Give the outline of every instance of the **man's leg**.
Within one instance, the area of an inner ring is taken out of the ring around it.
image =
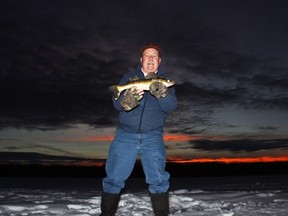
[[[166,152],[164,143],[162,133],[153,133],[155,132],[144,135],[147,136],[142,140],[145,140],[141,146],[140,152],[143,169],[146,177],[146,181],[149,185],[149,189],[153,210],[156,216],[165,216],[169,214],[169,195],[168,191],[169,187],[169,180],[170,176],[168,172],[165,171],[166,159]]]
[[[134,167],[137,157],[137,134],[126,133],[121,130],[117,130],[115,136],[114,140],[110,146],[108,158],[106,162],[106,171],[107,177],[103,179],[103,190],[101,204],[102,216],[115,215],[116,211],[117,211],[118,205],[120,199],[120,195],[121,189],[125,186],[125,182],[130,175]]]
[[[169,192],[164,192],[166,193],[160,193],[150,194],[152,206],[155,216],[168,216],[169,214]]]
[[[103,191],[102,193],[101,202],[101,212],[100,216],[113,216],[115,215],[117,211],[118,205],[120,198],[120,194],[115,194],[107,193]]]

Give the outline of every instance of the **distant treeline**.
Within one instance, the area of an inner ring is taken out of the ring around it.
[[[167,167],[166,169],[172,176],[177,177],[209,176],[226,176],[249,175],[283,174],[288,174],[288,163],[286,162],[263,163],[233,163],[229,164],[219,163],[197,163],[183,164],[167,163]],[[6,164],[4,165],[0,165],[1,172],[0,173],[0,177],[58,177],[101,177],[101,178],[105,176],[105,167],[73,166],[69,166],[53,165],[47,166],[36,164],[27,165],[11,164]],[[142,167],[140,162],[137,162],[131,175],[131,177],[140,177],[144,176]]]

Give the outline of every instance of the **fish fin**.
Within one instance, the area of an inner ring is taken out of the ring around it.
[[[131,82],[138,80],[139,80],[139,77],[136,75],[135,75],[129,79],[128,83]]]
[[[120,91],[118,90],[118,86],[117,85],[113,85],[108,88],[113,94],[115,100],[117,100],[118,99],[120,95]]]

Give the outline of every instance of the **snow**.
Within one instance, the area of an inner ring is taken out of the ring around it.
[[[263,181],[251,180],[255,178],[243,177],[236,181],[231,178],[221,178],[216,179],[207,177],[205,182],[200,179],[196,180],[192,178],[185,179],[185,183],[179,179],[177,185],[174,184],[170,193],[170,215],[181,216],[189,215],[206,216],[263,216],[267,215],[280,216],[288,216],[288,193],[286,180],[280,180],[281,177],[269,178],[263,178]],[[101,190],[101,186],[95,187],[87,186],[87,182],[82,183],[80,179],[74,179],[73,182],[78,182],[81,187],[77,187],[77,184],[71,187],[65,187],[61,184],[56,187],[44,187],[40,183],[38,187],[34,185],[38,180],[31,181],[31,185],[19,183],[21,179],[14,180],[14,185],[7,186],[7,182],[12,180],[7,178],[4,182],[2,178],[0,189],[0,215],[7,216],[45,215],[82,216],[100,215]],[[119,205],[117,216],[153,216],[150,200],[147,189],[139,188],[139,184],[135,182],[135,186],[128,186],[129,189],[123,192]],[[53,181],[56,186],[58,179],[50,179],[49,182]],[[186,186],[186,188],[181,188],[181,186]],[[210,181],[210,185],[206,184]]]

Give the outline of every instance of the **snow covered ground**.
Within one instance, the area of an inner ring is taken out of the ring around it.
[[[170,192],[170,203],[171,215],[220,216],[262,216],[266,215],[281,216],[288,216],[288,197],[287,176],[265,177],[247,177],[195,178],[179,179],[172,181],[172,189]],[[6,179],[0,178],[0,197],[0,215],[7,216],[45,215],[82,216],[99,215],[100,211],[100,196],[101,192],[99,184],[101,180],[97,180],[98,188],[94,188],[87,182],[77,179],[73,179],[74,185],[71,186],[71,180],[47,179]],[[136,180],[131,180],[130,185],[126,191],[122,195],[117,215],[122,216],[151,216],[153,215],[147,190]],[[70,186],[65,187],[65,180]],[[14,185],[10,182],[14,180]],[[77,184],[82,186],[77,188]]]

